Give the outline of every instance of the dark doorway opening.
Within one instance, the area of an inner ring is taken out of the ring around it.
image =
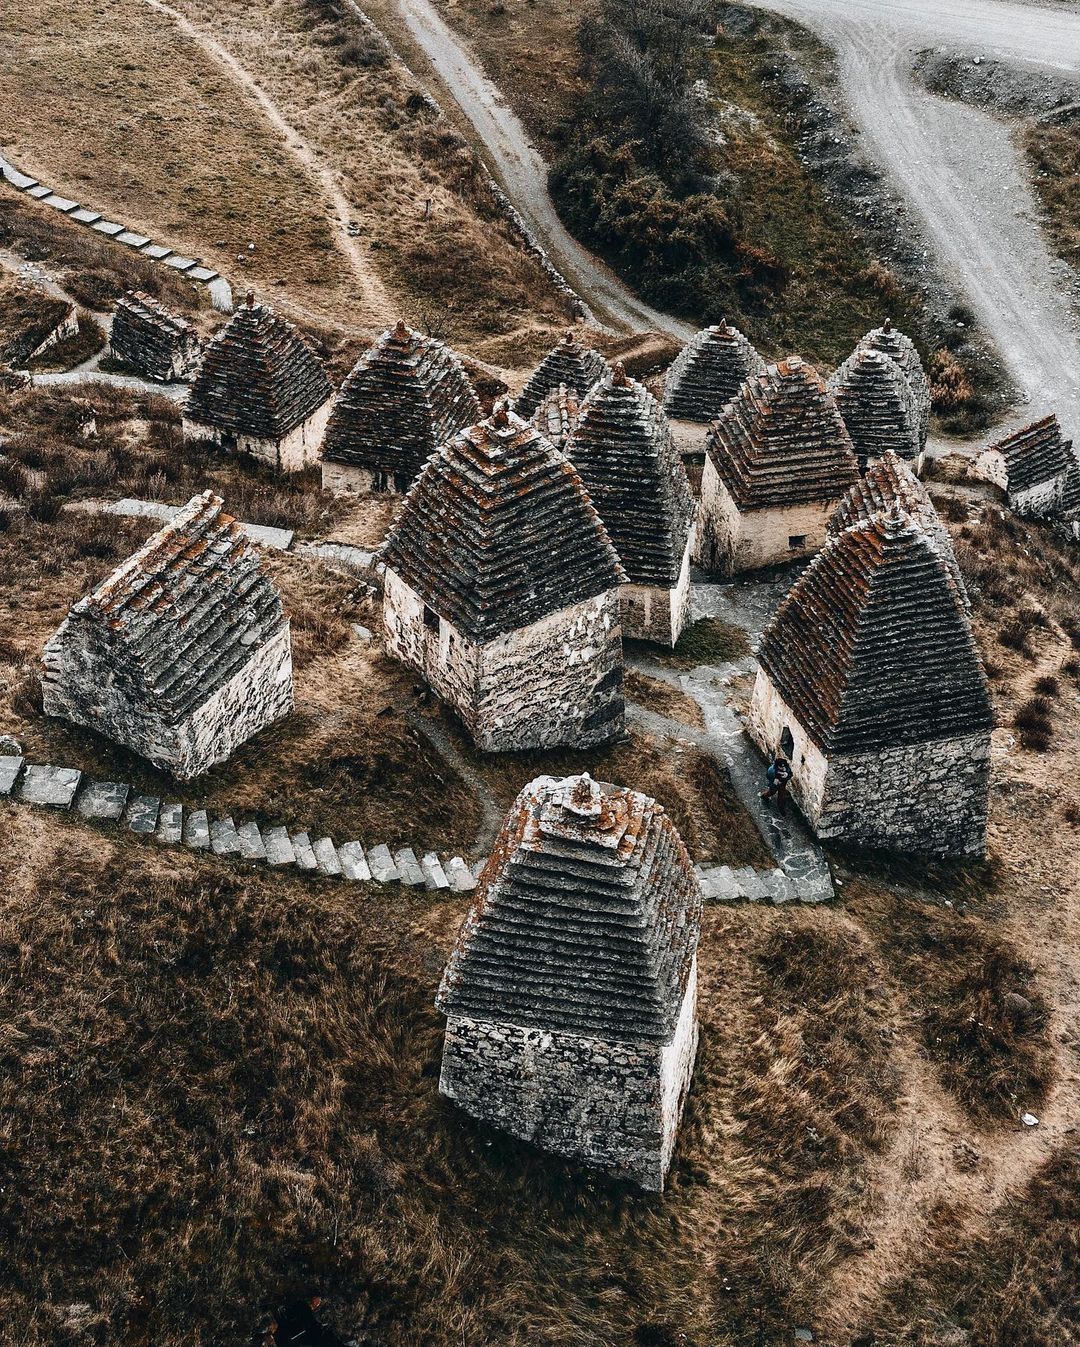
[[[280,1307],[273,1316],[274,1326],[256,1334],[253,1341],[259,1347],[344,1347],[343,1341],[322,1323],[318,1312],[320,1303],[317,1298],[310,1302],[298,1301]]]
[[[794,748],[794,741],[792,733],[789,727],[785,726],[782,732],[780,740],[780,748],[783,755],[790,760],[793,754]]]

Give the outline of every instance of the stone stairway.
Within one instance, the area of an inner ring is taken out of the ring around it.
[[[385,843],[365,848],[359,841],[336,842],[328,836],[312,838],[307,831],[265,821],[250,820],[237,824],[230,815],[210,815],[206,810],[136,792],[126,783],[90,780],[78,769],[26,762],[22,756],[0,756],[0,795],[18,802],[70,811],[89,821],[111,823],[161,843],[278,868],[288,867],[345,881],[403,885],[433,891],[466,892],[475,888],[482,861],[471,868],[459,855],[444,861],[434,852],[418,853],[408,846],[392,850]]]

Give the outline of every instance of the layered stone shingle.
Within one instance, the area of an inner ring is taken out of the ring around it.
[[[765,374],[766,363],[742,332],[725,321],[702,330],[683,348],[667,372],[664,388],[664,409],[670,417],[702,423],[711,422],[736,395],[744,382],[752,376]]]
[[[1080,508],[1080,460],[1071,441],[1065,438],[1056,415],[1049,415],[1007,436],[980,455],[974,469],[975,474],[993,482],[1006,491],[1010,507],[1018,513],[1053,520],[1071,519]]]
[[[314,461],[328,416],[332,387],[320,362],[294,326],[248,295],[247,301],[206,347],[202,363],[184,406],[184,435],[211,440],[289,470],[299,469]]]
[[[495,748],[597,742],[619,731],[622,722],[621,643],[618,621],[618,588],[626,579],[615,550],[579,476],[569,460],[516,415],[500,408],[491,418],[453,437],[428,460],[396,517],[380,555],[386,567],[384,606],[390,651],[422,671],[439,694],[454,704],[482,747]]]
[[[561,384],[546,394],[531,419],[531,423],[555,448],[565,451],[567,444],[577,425],[582,400],[575,392]]]
[[[860,341],[857,349],[872,349],[889,356],[899,368],[907,380],[911,390],[918,419],[921,452],[925,445],[928,432],[931,407],[931,394],[930,383],[917,350],[911,339],[894,327],[891,320],[887,319],[882,326],[867,333]]]
[[[827,383],[854,444],[860,468],[877,461],[888,451],[906,459],[916,461],[921,453],[921,431],[919,414],[909,382],[894,360],[877,349],[859,347],[834,373]]]
[[[610,372],[608,364],[602,355],[594,349],[585,347],[568,331],[562,340],[545,356],[529,379],[514,405],[515,413],[525,419],[531,419],[546,396],[561,385],[582,399],[595,383]]]
[[[751,721],[755,736],[766,749],[786,748],[794,769],[793,792],[821,835],[902,849],[972,854],[984,849],[992,713],[986,682],[961,595],[942,550],[912,516],[896,505],[834,535],[782,602],[762,637]]]
[[[497,840],[440,986],[437,1005],[448,1018],[440,1089],[473,1115],[562,1155],[615,1170],[650,1188],[662,1189],[696,1052],[696,954],[700,928],[701,892],[690,858],[663,808],[642,793],[594,782],[585,774],[561,780],[541,776],[522,791]]]
[[[292,708],[292,680],[289,624],[276,588],[238,522],[225,512],[221,500],[208,491],[197,497],[88,596],[76,603],[44,651],[44,712],[72,720],[122,743],[181,778],[195,776],[228,757],[236,746]]]
[[[674,644],[684,625],[689,595],[689,552],[696,508],[686,473],[662,408],[643,385],[627,377],[620,363],[611,375],[599,382],[581,405],[577,426],[567,444],[567,453],[580,475],[619,555],[627,580],[620,596],[624,635]]]
[[[383,333],[361,358],[346,379],[334,403],[322,448],[323,486],[336,490],[407,489],[434,450],[450,437],[481,420],[481,407],[459,357],[440,341],[399,324]]]
[[[117,302],[110,334],[110,348],[115,358],[128,367],[156,381],[169,382],[191,378],[197,370],[201,354],[201,343],[188,322],[142,292],[129,292]]]

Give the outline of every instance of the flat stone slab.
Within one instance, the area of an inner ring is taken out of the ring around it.
[[[125,819],[130,830],[139,834],[148,835],[155,832],[161,803],[160,798],[137,794],[128,804],[125,814]]]
[[[357,840],[340,845],[337,849],[338,855],[345,878],[351,881],[369,881],[372,876],[364,850],[361,844]]]
[[[292,530],[242,523],[241,526],[248,539],[259,545],[276,550],[288,550],[293,542],[294,534]]]
[[[38,180],[22,173],[4,161],[0,168],[2,175],[9,184],[21,192],[38,185]]]
[[[745,866],[732,871],[734,881],[738,885],[741,896],[752,901],[761,901],[769,898],[768,892],[765,888],[757,871],[749,866]]]
[[[312,848],[320,873],[330,876],[337,876],[342,874],[342,865],[335,847],[330,837],[323,837],[313,841]]]
[[[309,836],[306,832],[302,831],[291,835],[291,841],[295,856],[295,862],[300,869],[306,871],[312,871],[318,869],[318,864]]]
[[[699,867],[699,875],[702,885],[703,893],[707,901],[716,901],[727,902],[737,900],[743,896],[742,890],[731,867],[725,866]]]
[[[217,278],[219,273],[212,269],[205,266],[197,266],[188,271],[188,278],[200,282],[207,283]]]
[[[770,900],[776,904],[794,901],[797,896],[794,883],[779,869],[759,875],[762,886]]]
[[[71,808],[83,775],[80,770],[46,765],[28,765],[18,795],[24,802],[65,809]]]
[[[161,806],[155,831],[155,837],[158,841],[169,844],[181,844],[183,836],[183,806],[178,802],[164,802]]]
[[[70,218],[82,224],[91,225],[102,219],[101,213],[82,207],[72,212]]]
[[[107,782],[91,782],[81,792],[77,801],[77,811],[83,818],[116,821],[123,815],[130,791],[130,787],[127,783]]]
[[[8,755],[0,757],[0,796],[6,796],[10,795],[23,766],[24,760],[23,756],[13,756]]]
[[[296,856],[292,842],[286,829],[281,825],[260,830],[266,853],[266,858],[269,865],[278,866],[294,864],[296,860]]]
[[[27,189],[27,195],[40,200],[53,194],[52,189],[43,185],[39,184]]]
[[[379,883],[389,883],[399,881],[399,872],[388,847],[384,843],[374,847],[367,850],[367,858],[372,878]]]
[[[197,265],[197,259],[191,258],[176,254],[171,254],[165,261],[165,265],[182,272],[188,271]]]
[[[236,827],[231,817],[214,818],[209,824],[209,831],[211,848],[215,854],[224,856],[239,855],[241,850]]]
[[[120,223],[104,220],[100,220],[90,227],[94,230],[110,237],[114,237],[124,231],[124,226]]]
[[[208,850],[210,846],[210,839],[208,817],[205,810],[192,810],[185,813],[182,839],[185,845],[193,849]]]
[[[125,230],[115,236],[117,241],[135,249],[141,249],[151,242],[149,237],[130,230]]]
[[[54,192],[43,198],[45,204],[63,213],[69,213],[75,210],[79,205],[78,201],[67,198]]]
[[[455,856],[448,861],[444,867],[452,892],[467,892],[473,890],[476,886],[476,879],[465,861],[460,857]]]
[[[420,866],[424,879],[425,887],[429,890],[449,890],[449,881],[437,853],[431,852],[423,855],[420,860]]]
[[[170,256],[173,250],[167,246],[156,244],[152,244],[143,249],[143,255],[154,260],[160,261]]]
[[[260,830],[256,822],[250,821],[237,826],[237,835],[241,857],[248,860],[267,860],[267,851]]]
[[[394,862],[399,874],[400,882],[407,886],[417,887],[424,885],[424,875],[413,849],[404,847],[394,853]]]

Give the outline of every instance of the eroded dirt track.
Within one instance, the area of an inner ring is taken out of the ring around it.
[[[922,226],[941,266],[957,283],[1027,399],[1017,419],[1029,419],[1055,409],[1072,435],[1080,435],[1080,368],[1077,319],[1063,265],[1052,257],[1039,224],[1038,205],[1010,128],[985,112],[931,95],[914,84],[910,76],[911,59],[918,50],[943,44],[972,55],[991,56],[1058,73],[1080,71],[1080,7],[987,0],[750,0],[759,7],[781,13],[810,27],[835,49],[851,115],[863,138],[868,157],[891,175],[895,186]]]

